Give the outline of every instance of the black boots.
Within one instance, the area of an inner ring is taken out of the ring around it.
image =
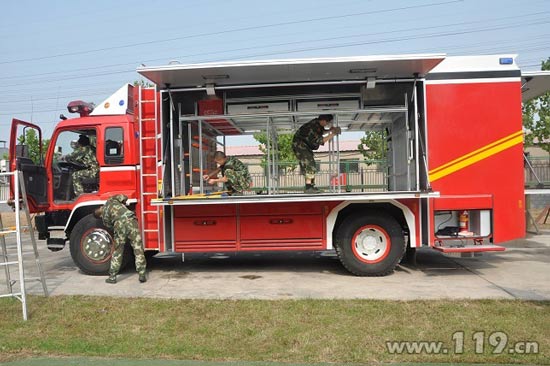
[[[104,281],[107,283],[112,284],[116,284],[117,282],[117,276],[114,274],[109,274],[109,277]],[[142,274],[139,274],[139,282],[141,283],[145,283],[147,280],[146,272]]]
[[[320,190],[312,184],[306,184],[304,192],[308,194],[315,194],[323,192]]]
[[[114,274],[110,274],[108,278],[104,281],[107,283],[112,284],[116,284],[117,280],[116,275]]]

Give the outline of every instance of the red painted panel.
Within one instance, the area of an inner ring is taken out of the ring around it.
[[[142,93],[141,98],[142,96],[141,111],[142,111],[141,118],[154,118],[155,114],[155,105],[154,100],[155,102],[156,93],[154,89],[142,89]]]
[[[427,85],[427,105],[429,144],[428,150],[430,159],[429,164],[430,170],[501,138],[521,130],[521,98],[520,85],[519,81],[510,83],[487,83]]]
[[[154,156],[155,154],[155,150],[157,142],[157,141],[153,139],[149,139],[147,140],[143,140],[142,143],[142,151],[144,156]],[[143,134],[144,138],[145,136],[154,137],[154,130],[153,133],[145,134]]]
[[[182,206],[174,206],[174,217],[197,217],[220,216],[236,216],[236,205],[232,204],[228,204],[226,205],[212,205]]]
[[[242,204],[240,207],[240,213],[242,216],[251,215],[256,215],[271,214],[275,215],[280,214],[321,214],[323,211],[323,207],[328,203],[318,202],[286,202],[282,203],[267,203],[259,205],[260,204]]]
[[[223,111],[223,100],[221,99],[210,99],[206,100],[202,100],[198,101],[198,109],[199,115],[203,116],[210,115],[220,115],[224,114]]]
[[[148,158],[143,160],[142,168],[144,173],[146,172],[149,174],[155,174],[157,163],[154,158]]]
[[[205,216],[203,217],[191,217],[185,218],[179,217],[174,219],[174,240],[177,242],[196,241],[200,242],[229,240],[236,241],[236,217]]]
[[[427,85],[426,90],[428,129],[428,159],[429,171],[434,169],[522,130],[521,101],[520,81],[501,83],[444,84]],[[522,144],[518,144],[483,159],[432,182],[432,189],[444,195],[493,195],[494,220],[493,225],[495,243],[516,239],[525,236],[523,149]]]
[[[321,215],[269,215],[267,216],[249,216],[241,217],[240,222],[240,236],[241,240],[260,239],[278,239],[323,238],[323,219]]]
[[[141,131],[143,136],[155,136],[155,120],[146,120],[142,121]],[[154,117],[149,117],[152,118]]]
[[[159,249],[158,246],[158,232],[146,232],[145,231],[143,240],[145,249]]]
[[[117,191],[130,190],[135,191],[137,186],[136,183],[136,170],[121,170],[119,171],[115,170],[113,171],[100,171],[100,193],[108,193],[116,189]]]
[[[482,209],[493,209],[493,200],[491,195],[481,195],[463,196],[457,195],[455,196],[442,196],[438,198],[433,198],[433,204],[434,210],[459,210]]]
[[[400,199],[398,201],[408,207],[414,215],[415,219],[414,221],[416,233],[416,239],[417,247],[420,247],[422,244],[421,234],[422,235],[420,226],[421,222],[420,217],[420,203],[419,199]]]

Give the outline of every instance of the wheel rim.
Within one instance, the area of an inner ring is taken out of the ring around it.
[[[103,263],[110,259],[112,252],[112,238],[109,232],[104,229],[98,228],[92,228],[85,232],[81,240],[81,250],[84,256],[90,261],[96,263]]]
[[[389,253],[391,248],[391,240],[388,234],[382,227],[375,225],[365,225],[357,230],[354,235],[351,242],[353,252],[356,258],[365,263],[378,263],[385,259]]]

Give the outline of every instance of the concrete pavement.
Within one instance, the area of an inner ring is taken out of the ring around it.
[[[423,248],[417,252],[417,266],[403,265],[398,267],[394,274],[383,277],[356,277],[347,272],[333,253],[328,252],[302,253],[241,253],[186,255],[183,263],[180,255],[158,255],[149,262],[149,281],[144,284],[139,284],[137,275],[131,265],[122,272],[116,285],[105,284],[103,276],[90,276],[82,274],[73,263],[67,247],[59,252],[52,253],[47,250],[44,243],[39,241],[41,259],[45,269],[49,291],[53,295],[92,295],[134,297],[212,299],[298,299],[305,298],[328,299],[381,299],[404,300],[427,299],[509,299],[550,300],[550,231],[539,235],[531,235],[526,239],[509,242],[505,252],[487,253],[480,257],[468,258],[448,257],[428,248]],[[30,285],[30,293],[41,293],[39,282]],[[2,270],[0,274],[0,284],[4,283]]]

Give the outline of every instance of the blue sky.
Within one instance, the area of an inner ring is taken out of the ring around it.
[[[269,59],[417,53],[446,53],[450,55],[517,53],[520,66],[525,70],[539,70],[541,61],[550,57],[550,0],[513,1],[509,0],[369,0],[263,1],[253,0],[150,1],[128,0],[108,1],[19,1],[4,1],[0,16],[0,140],[8,140],[11,121],[13,117],[38,123],[49,138],[61,112],[68,116],[66,106],[69,101],[79,99],[99,103],[125,83],[140,79],[135,70],[140,64],[163,65],[172,60],[188,63],[250,59]]]

